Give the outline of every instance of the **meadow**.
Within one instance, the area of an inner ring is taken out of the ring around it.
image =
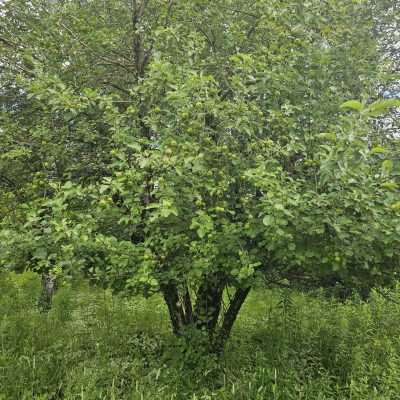
[[[172,336],[165,306],[157,295],[149,299],[137,297],[125,298],[113,295],[107,291],[67,282],[57,291],[52,309],[47,313],[39,312],[37,305],[41,280],[33,273],[16,274],[4,273],[0,277],[0,400],[36,400],[74,399],[78,400],[113,399],[127,400],[208,399],[307,399],[311,400],[346,399],[398,399],[400,391],[400,288],[382,292],[373,292],[367,303],[355,296],[341,303],[322,292],[303,294],[292,291],[255,289],[245,303],[223,356],[219,358],[201,353],[199,343],[188,344]]]

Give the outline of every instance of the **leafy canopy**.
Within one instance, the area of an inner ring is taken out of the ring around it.
[[[186,2],[151,0],[121,1],[32,1],[28,7],[20,0],[9,0],[3,7],[0,26],[1,49],[2,113],[0,172],[3,187],[0,208],[2,218],[0,264],[7,268],[84,274],[93,281],[123,291],[149,294],[161,291],[168,305],[175,332],[194,321],[214,333],[222,307],[222,293],[226,287],[238,288],[222,318],[221,335],[226,337],[248,291],[261,273],[268,284],[313,287],[339,282],[355,288],[391,282],[399,266],[400,223],[398,140],[376,135],[370,120],[399,105],[397,100],[366,102],[386,76],[374,28],[381,10],[375,2],[338,0],[283,1],[201,0]]]

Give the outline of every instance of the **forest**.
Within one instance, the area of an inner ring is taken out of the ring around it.
[[[0,5],[0,400],[209,400],[295,400],[399,400],[400,389],[400,3],[396,0],[25,0],[1,0]]]

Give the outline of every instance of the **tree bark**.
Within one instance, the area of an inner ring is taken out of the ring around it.
[[[173,333],[178,336],[182,335],[182,331],[185,324],[185,314],[180,301],[178,289],[176,285],[172,283],[169,283],[161,286],[161,291],[163,295],[165,302],[167,305],[172,326]]]
[[[177,336],[181,336],[190,331],[186,328],[191,327],[206,334],[208,338],[210,351],[218,354],[222,353],[226,342],[229,338],[233,326],[236,320],[240,310],[250,291],[250,287],[244,289],[238,288],[230,302],[227,310],[222,315],[222,323],[218,330],[218,321],[220,317],[222,308],[222,300],[224,288],[224,281],[215,277],[209,278],[201,284],[197,292],[197,301],[193,310],[189,291],[186,286],[182,297],[179,293],[177,285],[173,283],[162,285],[161,290],[169,312],[173,333]],[[190,332],[188,339],[190,343]]]
[[[215,337],[213,344],[213,350],[218,353],[222,352],[224,348],[225,344],[229,337],[233,326],[236,320],[240,310],[249,293],[251,288],[249,287],[245,289],[238,288],[236,291],[234,296],[230,302],[228,309],[224,315],[222,325]]]
[[[192,323],[193,321],[193,312],[192,303],[190,295],[189,289],[186,285],[185,290],[185,291],[183,299],[184,310],[185,318],[185,323],[188,325]]]
[[[39,300],[39,307],[41,311],[46,312],[50,310],[52,306],[53,298],[57,288],[57,278],[48,272],[43,272],[41,282],[41,294]]]
[[[144,76],[146,64],[148,63],[149,53],[146,54],[143,43],[142,33],[141,35],[140,30],[140,24],[144,14],[146,8],[148,4],[148,0],[132,0],[132,26],[133,30],[132,47],[134,58],[135,69],[136,75],[136,80],[139,81]]]

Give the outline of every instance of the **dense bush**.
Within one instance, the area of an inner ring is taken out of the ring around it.
[[[169,333],[168,318],[161,299],[156,297],[146,300],[138,298],[128,300],[109,293],[65,282],[55,297],[53,309],[48,314],[39,312],[36,303],[41,284],[34,274],[27,273],[22,275],[6,274],[0,275],[0,399],[161,399],[385,399],[396,399],[400,390],[400,343],[398,322],[400,318],[400,288],[386,293],[373,293],[368,303],[362,302],[355,297],[341,304],[322,295],[311,296],[293,292],[260,290],[253,293],[245,304],[246,312],[242,313],[223,358],[219,360],[193,351],[187,343],[180,342]]]

